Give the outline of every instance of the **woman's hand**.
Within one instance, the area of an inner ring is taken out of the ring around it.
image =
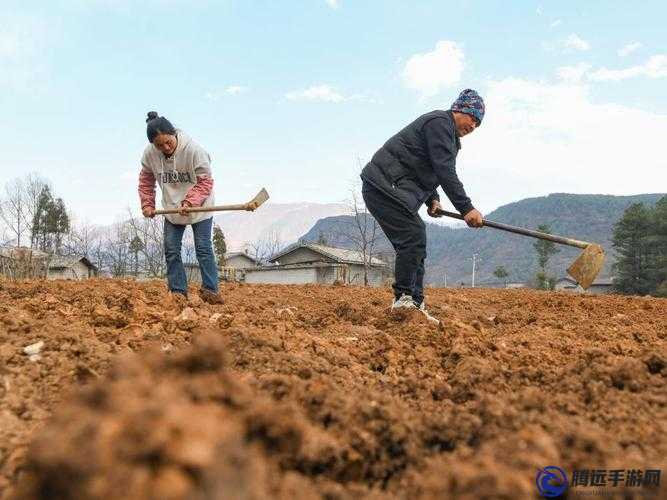
[[[181,204],[179,214],[183,216],[186,216],[190,213],[186,210],[189,208],[193,206],[189,203],[190,202],[184,200]]]
[[[144,217],[149,218],[153,218],[155,215],[155,209],[151,207],[147,207],[141,210]]]

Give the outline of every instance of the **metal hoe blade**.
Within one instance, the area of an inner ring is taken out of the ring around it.
[[[254,210],[260,206],[269,199],[269,195],[265,188],[262,189],[247,205],[250,210]]]
[[[604,251],[600,245],[596,244],[589,244],[574,262],[570,266],[567,270],[568,274],[574,278],[584,289],[588,289],[602,268],[604,263],[605,255]]]

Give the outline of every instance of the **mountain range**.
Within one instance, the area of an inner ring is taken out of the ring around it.
[[[509,273],[508,280],[514,282],[525,282],[534,276],[537,270],[536,252],[533,247],[534,239],[489,228],[473,229],[462,226],[449,227],[427,222],[427,256],[425,282],[432,284],[443,284],[446,280],[448,285],[463,283],[468,286],[472,280],[472,257],[476,253],[476,284],[499,282],[492,273],[499,266],[504,266]],[[484,217],[491,220],[533,229],[542,224],[548,224],[552,233],[599,244],[604,248],[607,258],[599,277],[604,278],[611,276],[611,267],[615,259],[611,243],[614,225],[629,205],[640,202],[651,206],[665,194],[646,194],[623,196],[555,193],[547,196],[525,199],[502,206]],[[349,230],[352,217],[348,215],[328,216],[317,221],[302,238],[307,241],[315,241],[323,237],[329,245],[353,248],[345,234]],[[565,276],[567,267],[582,250],[557,244],[560,251],[551,257],[547,270],[555,277]],[[379,250],[386,251],[392,247],[382,234],[377,246]]]

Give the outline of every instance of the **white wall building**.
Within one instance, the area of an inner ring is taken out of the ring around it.
[[[92,278],[98,275],[97,267],[90,262],[86,257],[76,257],[54,256],[49,260],[47,279],[52,280],[61,279],[80,280]]]
[[[605,294],[613,293],[613,280],[609,278],[596,279],[586,291],[573,279],[569,277],[562,277],[555,282],[554,290],[561,291],[566,291],[578,293]]]
[[[336,282],[351,284],[364,285],[364,259],[362,253],[357,251],[331,247],[313,243],[297,243],[276,254],[269,260],[273,265],[245,269],[245,283],[306,284],[332,284]],[[368,286],[382,286],[393,277],[390,267],[384,262],[376,258],[372,258],[367,273]]]

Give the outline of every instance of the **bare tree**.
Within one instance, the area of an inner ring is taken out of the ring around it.
[[[11,238],[8,236],[6,226],[5,228],[4,225],[1,227],[0,234],[0,247],[2,247],[6,246],[11,242]]]
[[[5,192],[3,197],[0,201],[0,219],[7,227],[13,243],[17,246],[26,245],[29,237],[31,246],[33,246],[33,221],[39,202],[40,196],[44,187],[48,185],[46,181],[35,174],[29,174],[24,177],[11,180],[5,186]]]
[[[133,235],[129,224],[125,223],[118,223],[108,230],[103,240],[104,267],[115,277],[122,277],[127,275],[131,267],[132,257],[130,249],[130,245]]]
[[[5,195],[0,204],[0,217],[8,229],[16,246],[21,246],[23,238],[28,234],[30,229],[24,193],[24,184],[22,180],[17,178],[10,181],[5,185]]]
[[[70,229],[63,242],[63,247],[64,253],[71,255],[84,256],[90,259],[96,246],[99,246],[100,234],[100,230],[86,221],[72,224]]]
[[[357,190],[351,190],[350,208],[352,217],[349,220],[338,232],[337,236],[342,240],[347,242],[350,246],[361,254],[364,262],[364,285],[368,286],[368,276],[374,258],[376,257],[378,244],[381,240],[382,236],[382,232],[377,222],[367,210]]]
[[[131,235],[130,242],[134,237],[138,237],[144,244],[140,252],[143,271],[149,276],[154,277],[162,277],[166,269],[166,264],[164,258],[164,236],[162,222],[161,218],[138,218],[134,217],[133,212],[128,208],[129,219],[127,221]]]
[[[284,247],[282,239],[279,231],[274,229],[264,236],[252,242],[246,244],[249,254],[254,257],[255,260],[261,264],[263,264],[267,262],[269,258],[279,252]]]

